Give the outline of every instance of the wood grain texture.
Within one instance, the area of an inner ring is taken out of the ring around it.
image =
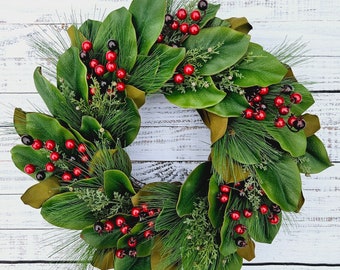
[[[257,244],[256,257],[254,261],[245,265],[243,270],[310,270],[323,270],[340,269],[340,197],[340,115],[339,111],[340,99],[340,22],[339,18],[340,1],[328,0],[219,0],[222,5],[218,15],[223,18],[235,16],[246,16],[254,28],[251,32],[252,40],[269,50],[285,40],[292,42],[300,38],[306,43],[304,56],[309,59],[293,69],[299,81],[305,82],[314,95],[315,103],[309,112],[319,115],[322,128],[317,134],[325,144],[334,166],[322,173],[311,177],[303,177],[303,188],[306,201],[301,213],[288,216],[282,229],[272,245]],[[27,2],[23,0],[13,0],[3,2],[0,11],[0,217],[0,269],[73,269],[78,265],[71,263],[54,263],[66,259],[62,253],[49,257],[66,239],[60,236],[61,232],[43,220],[38,211],[21,203],[20,196],[35,181],[17,170],[11,161],[9,151],[19,140],[10,126],[14,107],[20,107],[27,111],[46,110],[45,106],[35,90],[32,74],[37,65],[49,66],[48,60],[36,57],[36,51],[28,45],[28,37],[40,29],[47,31],[51,27],[60,28],[70,24],[71,12],[77,18],[97,18],[123,5],[127,7],[131,0],[115,0],[79,1],[60,0],[49,2],[38,0]],[[133,175],[138,179],[146,182],[161,181],[183,181],[193,168],[206,159],[209,153],[209,133],[194,110],[179,109],[168,103],[162,95],[157,95],[147,98],[147,104],[141,109],[142,127],[137,139],[127,150],[133,161]]]

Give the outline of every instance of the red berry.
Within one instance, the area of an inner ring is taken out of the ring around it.
[[[76,146],[76,144],[74,140],[73,139],[69,139],[65,141],[65,147],[69,150],[74,149]]]
[[[55,169],[55,167],[53,163],[51,162],[49,162],[45,164],[45,170],[48,172],[53,172]]]
[[[114,62],[117,58],[117,53],[114,51],[107,51],[105,57],[108,62]]]
[[[180,24],[179,23],[178,21],[174,20],[170,26],[173,31],[174,29],[174,31],[178,29]]]
[[[223,204],[227,203],[229,199],[229,196],[226,194],[221,194],[219,197],[219,201]]]
[[[181,74],[175,74],[174,77],[174,82],[177,84],[182,84],[184,81],[184,76]]]
[[[190,64],[186,64],[183,69],[184,74],[189,76],[193,74],[195,70],[194,66]]]
[[[179,27],[180,31],[184,34],[188,33],[189,29],[189,24],[185,23],[182,23]]]
[[[85,40],[82,44],[82,50],[86,52],[89,52],[92,48],[93,47],[91,42],[87,40]]]
[[[42,148],[43,146],[43,142],[41,140],[37,139],[35,139],[32,144],[31,146],[34,150],[38,150]]]
[[[155,215],[155,211],[152,209],[148,211],[148,215],[149,217],[153,217]]]
[[[135,247],[136,247],[137,243],[137,238],[133,236],[129,238],[127,242],[128,246],[132,248]]]
[[[117,64],[114,62],[107,62],[106,65],[106,70],[109,72],[114,72],[117,68]]]
[[[81,160],[83,163],[87,163],[89,160],[89,156],[85,154],[86,155],[82,155],[81,157]]]
[[[159,43],[163,42],[164,38],[165,37],[161,34],[160,34],[157,39],[157,43]]]
[[[148,223],[148,227],[153,228],[155,224],[154,221],[149,221]]]
[[[295,121],[298,119],[295,115],[291,115],[288,119],[287,123],[289,124],[287,125],[293,126]]]
[[[266,204],[262,204],[259,209],[260,213],[264,215],[265,214],[267,214],[269,210],[269,208]]]
[[[286,115],[290,112],[290,108],[287,106],[282,106],[278,108],[278,111],[280,115]]]
[[[28,174],[31,174],[35,172],[35,166],[32,164],[27,164],[24,168],[24,172]]]
[[[76,168],[73,168],[73,175],[77,177],[81,175],[82,174],[82,170],[78,167],[74,167]]]
[[[257,103],[261,102],[262,98],[263,97],[259,94],[257,95],[255,95],[252,99],[253,102]]]
[[[91,59],[89,63],[89,67],[93,69],[99,64],[99,61],[96,59]]]
[[[148,207],[146,203],[143,203],[141,206],[142,212],[144,212],[144,213],[148,212]]]
[[[183,8],[181,8],[177,11],[176,15],[178,18],[178,19],[182,20],[186,19],[187,15],[187,11]]]
[[[278,97],[275,97],[274,101],[274,105],[277,107],[282,107],[280,106],[284,105],[285,102],[284,97],[280,96],[276,96]]]
[[[193,35],[197,35],[200,31],[200,27],[196,24],[191,24],[193,25],[190,25],[188,30],[189,34]]]
[[[193,21],[199,21],[201,19],[201,15],[200,11],[196,10],[195,10],[191,12],[190,17]]]
[[[254,110],[250,108],[247,108],[247,109],[243,111],[243,117],[247,119],[252,119],[254,114]]]
[[[82,144],[79,144],[77,148],[78,152],[83,153],[85,153],[87,148],[86,149],[86,145],[81,143]]]
[[[107,232],[111,232],[114,228],[114,223],[110,220],[108,220],[104,222],[104,230]]]
[[[242,224],[237,224],[236,226],[235,224],[234,231],[238,234],[244,234],[246,230],[246,226],[245,226]]]
[[[122,225],[120,229],[121,233],[124,234],[128,234],[130,231],[130,227],[127,225]]]
[[[106,71],[104,66],[100,64],[99,64],[94,68],[94,72],[95,72],[97,76],[103,76],[105,74],[105,70]]]
[[[267,87],[261,87],[258,92],[258,94],[263,95],[267,95],[269,92],[269,88]]]
[[[144,230],[143,236],[144,234],[144,238],[149,239],[153,237],[154,235],[153,231],[151,230],[146,230],[145,232]]]
[[[116,216],[115,222],[118,227],[122,227],[125,223],[126,225],[126,221],[124,217],[120,216],[118,216],[117,218]]]
[[[137,207],[133,207],[131,210],[131,214],[132,216],[137,218],[137,216],[138,218],[141,212],[141,209]]]
[[[119,68],[116,73],[117,77],[120,79],[124,79],[126,76],[126,70],[122,68]]]
[[[244,209],[243,212],[244,217],[246,218],[250,218],[252,215],[252,211],[248,209]]]
[[[62,176],[62,180],[66,182],[68,182],[72,180],[73,178],[72,179],[72,174],[68,172],[64,172]]]
[[[299,93],[295,92],[291,94],[290,97],[290,101],[295,104],[298,104],[302,102],[302,95]]]
[[[117,249],[115,253],[115,256],[120,259],[124,258],[125,256],[126,255],[124,250],[122,249]]]
[[[276,214],[274,214],[270,217],[268,217],[269,222],[273,225],[275,225],[279,223],[280,219],[278,215]]]
[[[279,128],[283,128],[285,125],[286,124],[284,119],[281,117],[279,117],[275,119],[274,123],[275,127]]]
[[[56,161],[59,160],[60,156],[61,155],[57,152],[53,152],[51,153],[50,154],[50,158],[52,161]]]
[[[229,215],[232,220],[236,221],[240,219],[241,215],[241,214],[238,210],[234,210],[232,211],[231,211]]]
[[[95,95],[96,91],[96,88],[95,87],[91,87],[89,90],[89,91],[91,95]]]
[[[45,143],[45,147],[46,149],[51,151],[55,148],[56,144],[54,140],[47,140]]]
[[[254,115],[253,115],[256,120],[260,121],[265,120],[266,116],[266,114],[264,110],[259,110],[255,112]]]
[[[219,188],[220,192],[225,193],[229,193],[231,189],[228,185],[223,185],[225,184],[219,186]]]
[[[125,90],[126,86],[124,82],[117,82],[116,87],[117,91],[119,92],[123,92]]]

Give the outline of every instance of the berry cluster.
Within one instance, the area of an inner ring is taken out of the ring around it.
[[[142,236],[145,239],[151,239],[155,234],[154,229],[154,220],[160,212],[160,209],[149,209],[146,203],[132,208],[130,213],[133,218],[138,218],[138,220],[132,220],[129,225],[126,218],[120,215],[116,216],[114,220],[110,219],[103,222],[99,221],[95,223],[93,229],[99,234],[112,232],[116,226],[120,231],[124,235],[129,234],[133,226],[137,221],[141,222],[145,222],[147,225],[146,229],[143,231]],[[127,255],[131,257],[136,257],[137,253],[135,248],[138,244],[138,240],[137,236],[131,236],[127,241],[128,249],[117,249],[115,255],[119,258],[123,258]]]
[[[227,203],[229,199],[229,194],[231,190],[231,187],[229,185],[223,184],[219,186],[219,191],[220,191],[217,197],[219,201],[223,204]]]
[[[286,126],[293,131],[299,131],[305,127],[305,122],[302,117],[298,117],[290,113],[290,109],[292,104],[300,104],[302,101],[302,96],[299,92],[294,92],[293,86],[285,84],[281,88],[281,93],[275,96],[273,100],[273,106],[277,113],[277,115],[274,121],[274,126],[278,128],[282,128]],[[248,108],[244,110],[242,114],[244,118],[249,119],[254,119],[260,121],[266,120],[266,116],[267,105],[264,101],[264,97],[269,94],[269,87],[259,87],[246,92],[246,97],[249,104]],[[284,95],[289,95],[289,103],[286,102]],[[290,114],[286,121],[284,117]]]
[[[194,66],[190,64],[185,64],[187,65],[184,65],[182,72],[178,70],[177,71],[175,75],[173,76],[173,80],[175,84],[182,84],[185,80],[185,76],[191,76],[195,72],[195,68]]]
[[[25,173],[30,174],[36,173],[35,178],[40,181],[45,179],[47,173],[54,173],[55,175],[59,175],[64,182],[69,182],[76,179],[80,177],[87,177],[87,176],[83,169],[84,165],[89,161],[89,156],[87,153],[87,149],[86,145],[82,143],[78,144],[72,139],[65,140],[64,147],[67,151],[63,152],[54,140],[47,140],[44,142],[39,139],[34,139],[29,135],[22,135],[21,140],[24,145],[31,146],[34,150],[39,151],[45,151],[50,161],[45,164],[44,168],[39,168],[39,166],[32,164],[26,164],[24,168]]]
[[[105,92],[111,95],[115,93],[115,91],[122,92],[125,90],[126,86],[124,81],[127,76],[127,71],[123,68],[119,68],[116,61],[118,57],[118,44],[116,40],[110,39],[107,44],[108,50],[105,55],[106,64],[101,63],[97,58],[92,58],[91,55],[94,55],[93,49],[93,45],[91,41],[87,40],[82,43],[82,50],[80,53],[80,58],[87,67],[88,71],[88,75],[87,77],[89,84],[89,92],[92,97],[98,91]],[[116,80],[110,83],[102,77],[108,73],[113,74]],[[100,82],[100,89],[94,86],[94,78]]]
[[[205,0],[200,0],[197,5],[197,9],[190,11],[190,12],[184,8],[178,9],[175,15],[167,14],[165,16],[165,25],[163,28],[162,32],[159,36],[157,40],[158,44],[164,42],[170,45],[177,46],[181,43],[190,35],[195,35],[199,34],[200,30],[199,22],[202,20],[208,7],[208,2]]]

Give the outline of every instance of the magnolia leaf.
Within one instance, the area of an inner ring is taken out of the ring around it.
[[[223,220],[225,208],[226,207],[222,204],[221,204],[217,198],[219,194],[220,193],[218,180],[216,175],[213,175],[210,180],[209,183],[208,198],[209,206],[208,213],[209,219],[211,223],[214,228],[219,228],[223,224]]]
[[[87,68],[80,59],[79,54],[79,49],[75,47],[71,47],[65,52],[60,56],[57,65],[57,84],[58,88],[62,89],[62,87],[66,87],[75,94],[75,99],[82,99],[86,102],[88,102],[88,94],[87,73]]]
[[[215,114],[207,111],[205,110],[198,110],[199,113],[202,119],[205,124],[210,130],[210,135],[212,145],[214,143],[224,136],[227,129],[228,119],[227,117],[222,117]]]
[[[97,220],[93,213],[86,202],[79,198],[77,194],[73,192],[67,192],[59,194],[52,197],[43,203],[41,210],[41,214],[45,220],[55,226],[68,229],[76,230],[80,230],[95,223]]]
[[[66,148],[64,146],[66,140],[71,139],[75,140],[74,136],[69,130],[62,126],[58,120],[50,116],[40,113],[36,113],[32,112],[26,114],[26,129],[28,134],[35,138],[39,138],[40,140],[45,141],[51,139],[55,141],[57,145],[62,148]]]
[[[57,178],[55,177],[51,177],[44,180],[39,183],[32,186],[28,189],[26,191],[21,197],[21,199],[24,203],[29,205],[34,208],[40,208],[45,201],[60,192],[60,186]]]
[[[240,117],[242,113],[245,109],[249,107],[249,103],[247,101],[244,96],[237,93],[231,93],[233,92],[229,93],[228,93],[222,101],[212,107],[210,107],[206,108],[206,110],[222,117]]]
[[[220,102],[226,95],[226,93],[216,88],[211,78],[212,77],[204,77],[205,80],[209,86],[206,89],[205,87],[196,89],[196,92],[189,89],[184,93],[178,92],[180,91],[175,91],[169,94],[166,94],[165,97],[172,103],[180,107],[185,108],[191,108],[200,109],[210,107]]]
[[[98,133],[98,132],[102,132],[105,138],[110,139],[108,140],[113,141],[113,139],[110,133],[102,127],[98,120],[92,117],[93,116],[84,115],[82,118],[81,126],[79,131],[85,138],[91,141],[94,141],[96,137],[97,139]]]
[[[213,27],[202,29],[199,35],[189,37],[184,43],[185,49],[190,50],[200,48],[201,52],[204,53],[211,50],[210,59],[204,62],[202,61],[202,66],[199,71],[200,75],[213,75],[218,73],[237,63],[245,54],[248,48],[250,37],[246,35],[226,27]]]
[[[220,7],[220,4],[217,4],[209,3],[208,8],[205,10],[204,15],[200,21],[199,20],[199,25],[201,29],[209,22],[214,19]],[[212,27],[212,25],[209,25],[209,27]]]
[[[114,262],[114,269],[117,270],[151,270],[151,260],[150,256],[146,257],[140,257],[142,258],[137,257],[125,256],[124,258],[120,259],[116,259]]]
[[[245,34],[249,34],[248,33],[252,28],[251,23],[250,25],[247,19],[248,18],[242,17],[238,18],[236,17],[232,17],[226,20],[230,23],[230,28],[231,28],[237,31],[241,32]]]
[[[132,16],[130,12],[124,7],[113,11],[106,17],[102,23],[99,28],[95,39],[93,43],[93,50],[99,55],[103,55],[103,59],[97,59],[101,62],[105,62],[105,54],[107,50],[107,44],[108,40],[113,39],[117,41],[119,48],[117,63],[118,66],[124,68],[128,72],[130,72],[134,65],[137,57],[137,46],[136,33],[132,21]]]
[[[92,247],[99,249],[105,249],[118,247],[117,246],[118,239],[122,237],[122,233],[118,227],[116,227],[109,233],[104,232],[100,234],[94,230],[93,225],[91,225],[82,230],[81,234],[81,238],[88,244]]]
[[[303,118],[305,121],[306,125],[304,129],[303,130],[307,138],[313,135],[321,128],[319,119],[317,115],[308,114],[304,114],[303,117]]]
[[[149,51],[156,41],[161,32],[164,25],[164,19],[166,12],[166,0],[156,0],[158,1],[150,0],[133,0],[129,8],[130,13],[131,12],[137,36],[138,49],[139,55],[147,55]]]
[[[104,186],[105,194],[111,199],[113,198],[114,194],[114,192],[117,192],[121,194],[128,193],[133,194],[131,195],[136,194],[133,187],[131,182],[127,176],[122,171],[118,170],[109,170],[104,172]]]
[[[287,211],[297,211],[299,207],[302,188],[300,173],[296,163],[290,156],[284,155],[281,159],[276,162],[272,164],[271,163],[267,164],[267,168],[265,169],[256,168],[257,177],[259,178],[259,182],[261,186],[267,195],[270,200],[280,206],[282,210]]]
[[[304,195],[303,197],[303,192],[301,192],[301,194],[298,206],[297,211],[294,211],[298,213],[304,204],[305,200]]]
[[[126,89],[125,90],[127,94],[127,95],[130,99],[134,101],[137,107],[137,108],[141,108],[144,105],[145,101],[145,96],[146,96],[144,91],[142,91],[135,87],[131,85],[126,85]]]
[[[219,26],[230,27],[230,22],[229,24],[228,20],[219,18],[218,17],[214,17],[213,19],[209,21],[208,27],[215,27]]]
[[[81,47],[82,42],[83,42],[87,39],[82,34],[77,28],[75,25],[71,25],[67,30],[67,32],[71,42],[71,46],[75,47],[80,49]]]
[[[114,256],[114,252],[112,249],[104,250],[98,249],[100,250],[96,250],[93,256],[91,263],[93,266],[101,270],[105,270],[112,269],[113,267]]]
[[[26,125],[26,112],[24,111],[20,108],[15,108],[13,118],[14,127],[19,136],[21,136],[27,134]]]
[[[264,125],[264,126],[266,130],[280,145],[282,149],[290,153],[293,157],[297,157],[305,154],[307,145],[306,136],[304,132],[303,131],[295,132],[293,133],[286,125],[282,128],[276,128],[270,121]]]
[[[237,254],[248,261],[250,261],[254,259],[255,257],[255,243],[252,239],[248,239],[247,241],[247,245],[245,247],[239,248],[237,250]]]
[[[243,262],[242,257],[237,254],[237,252],[235,252],[229,256],[227,260],[223,259],[221,264],[220,262],[221,268],[216,268],[219,269],[225,269],[240,270],[242,267]]]
[[[331,166],[332,166],[332,164],[330,160],[325,147],[321,140],[315,135],[313,135],[307,138],[307,148],[306,153],[303,157],[307,158],[307,161],[298,164],[301,171],[301,172],[306,173],[310,173],[312,174],[319,173]],[[303,165],[305,165],[308,167],[307,171]]]
[[[273,84],[279,83],[283,79],[287,72],[286,67],[274,56],[267,52],[263,50],[262,46],[254,43],[250,43],[248,50],[247,55],[244,60],[237,64],[235,68],[243,76],[234,78],[234,84],[241,87],[262,86],[267,86]]]
[[[221,241],[220,248],[219,247],[220,253],[224,256],[228,256],[236,252],[237,251],[237,247],[234,241],[235,241],[233,237],[234,231],[233,233],[233,228],[236,224],[233,223],[228,215],[228,214],[225,213],[224,220],[220,232]]]
[[[207,195],[208,188],[209,184],[209,180],[211,175],[211,162],[205,162],[196,167],[190,174],[183,184],[181,188],[176,208],[178,214],[181,218],[185,215],[191,214],[194,208],[194,204],[198,197],[203,197]]]
[[[83,38],[81,38],[81,41],[84,41],[86,39],[93,42],[95,39],[100,26],[101,26],[102,22],[94,20],[88,19],[80,26],[79,31],[82,34]],[[80,48],[79,46],[78,48]],[[83,39],[84,37],[84,40]]]

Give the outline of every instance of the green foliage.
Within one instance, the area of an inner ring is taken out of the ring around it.
[[[109,198],[113,198],[115,192],[122,193],[120,194],[128,193],[132,195],[136,193],[135,192],[131,182],[129,179],[122,171],[118,170],[109,170],[104,172],[104,187],[105,193]]]

